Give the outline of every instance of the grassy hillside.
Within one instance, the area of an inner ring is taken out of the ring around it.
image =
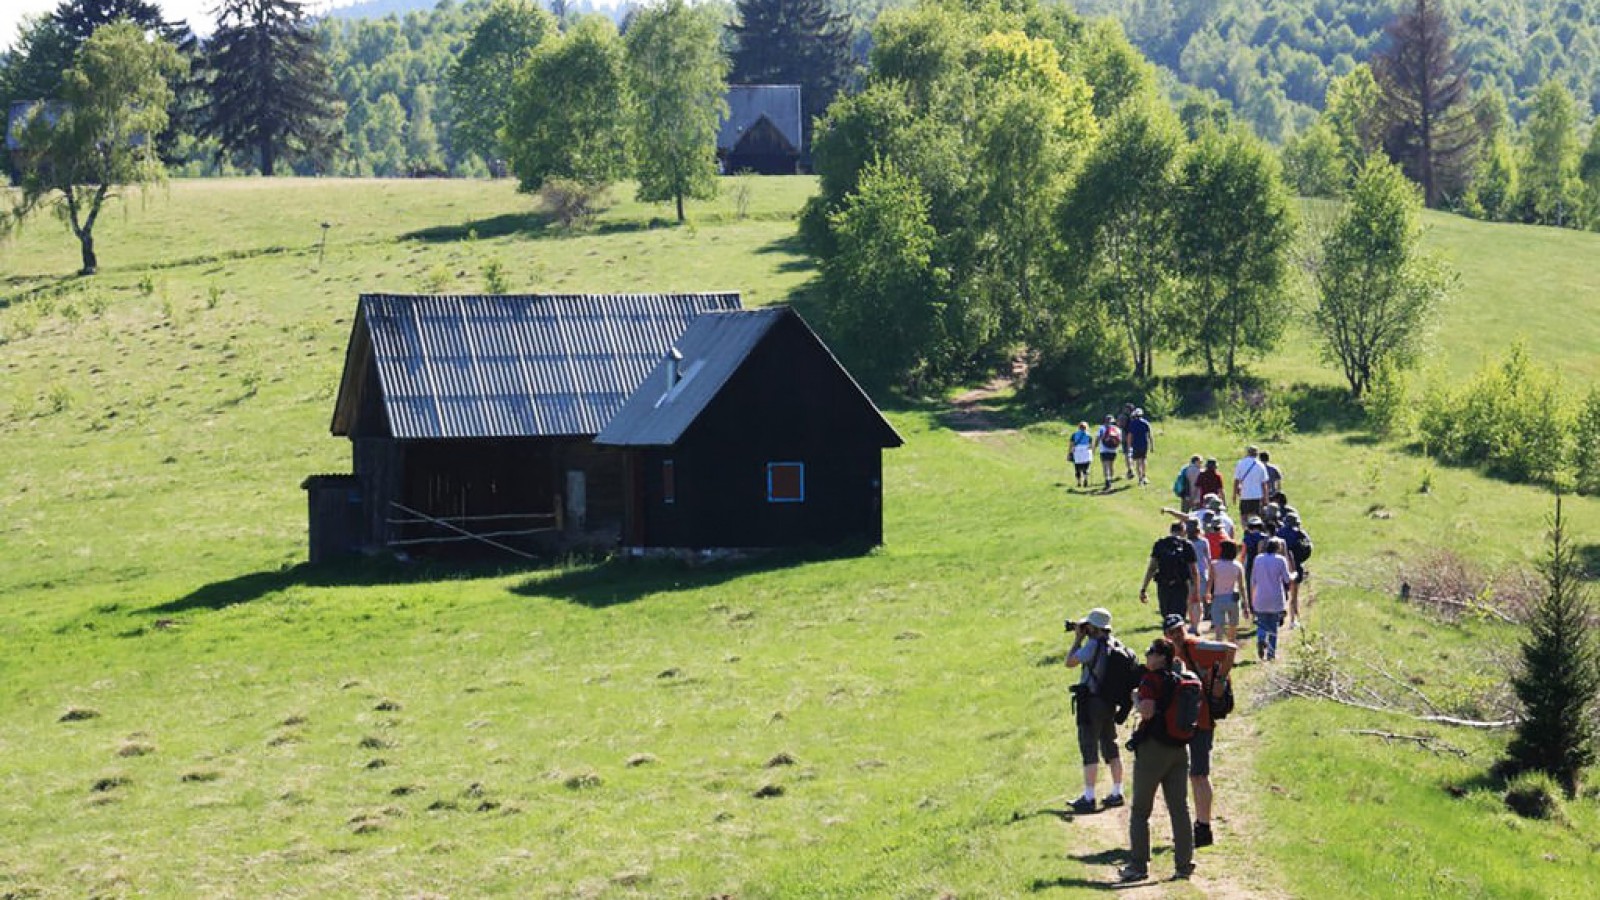
[[[1155,618],[1134,596],[1165,488],[1076,495],[1061,467],[1063,421],[1037,420],[1003,400],[992,417],[1017,429],[958,435],[937,405],[897,405],[890,414],[908,445],[886,455],[886,547],[866,557],[725,568],[567,564],[544,569],[304,568],[304,474],[347,468],[347,447],[326,432],[355,295],[362,290],[483,290],[483,265],[500,259],[516,289],[651,290],[737,288],[756,304],[782,299],[809,277],[790,218],[813,184],[800,179],[758,181],[748,220],[724,200],[688,229],[646,227],[661,210],[624,203],[582,236],[542,227],[506,184],[311,182],[178,184],[107,223],[104,273],[88,285],[69,278],[73,248],[54,223],[40,222],[4,251],[5,305],[0,311],[0,548],[0,722],[0,895],[482,895],[620,897],[1078,896],[1103,888],[1123,837],[1115,816],[1067,821],[1055,814],[1078,787],[1059,620],[1107,604],[1131,641],[1149,638]],[[1564,824],[1518,820],[1478,781],[1502,736],[1447,733],[1467,758],[1378,742],[1350,728],[1417,729],[1405,720],[1297,701],[1247,708],[1222,731],[1218,838],[1193,885],[1157,885],[1139,896],[1323,895],[1331,883],[1363,896],[1587,896],[1594,878],[1595,799],[1569,803]],[[1501,564],[1535,556],[1547,498],[1328,431],[1273,447],[1318,542],[1315,630],[1354,669],[1361,659],[1396,663],[1453,708],[1471,708],[1517,632],[1489,622],[1439,623],[1390,599],[1394,571],[1440,544]],[[1465,260],[1515,251],[1528,278],[1489,264],[1471,273],[1440,341],[1464,367],[1505,339],[1504,329],[1473,326],[1511,304],[1563,335],[1544,345],[1567,368],[1589,364],[1578,328],[1600,303],[1580,259],[1586,236],[1438,220],[1433,238]],[[1200,420],[1161,423],[1154,471],[1167,474],[1193,449],[1230,458],[1241,442]],[[1573,503],[1579,540],[1600,541],[1600,503]],[[1266,368],[1311,373],[1291,350]],[[335,222],[319,264],[318,222]],[[98,715],[60,722],[69,707]]]

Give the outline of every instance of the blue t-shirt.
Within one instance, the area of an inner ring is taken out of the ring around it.
[[[1144,417],[1136,417],[1129,420],[1126,430],[1128,437],[1130,448],[1136,451],[1148,449],[1151,430],[1150,424]]]
[[[1075,447],[1081,445],[1087,445],[1092,444],[1094,438],[1086,431],[1074,431],[1071,437],[1071,444]]]

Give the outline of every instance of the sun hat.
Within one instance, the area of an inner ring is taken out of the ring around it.
[[[1264,526],[1264,521],[1260,516],[1252,515],[1247,520],[1247,526]]]
[[[1143,408],[1135,408],[1132,414],[1136,417],[1140,417],[1145,414]]]
[[[1162,621],[1162,632],[1172,631],[1171,630],[1184,628],[1186,623],[1182,616],[1175,614],[1167,614]]]
[[[1098,629],[1103,630],[1110,630],[1111,626],[1112,618],[1110,611],[1104,608],[1097,607],[1089,611],[1085,617],[1084,621]]]
[[[1205,505],[1210,509],[1214,511],[1224,509],[1224,504],[1221,498],[1214,494],[1209,494],[1205,501]]]

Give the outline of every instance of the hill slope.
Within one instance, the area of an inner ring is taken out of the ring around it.
[[[1016,430],[956,434],[938,404],[900,404],[889,413],[908,445],[886,455],[886,547],[866,557],[721,568],[563,564],[546,569],[304,568],[303,474],[345,467],[348,448],[325,431],[356,293],[365,290],[481,290],[483,266],[500,260],[516,289],[742,289],[751,303],[782,300],[810,277],[791,220],[813,181],[759,179],[747,220],[726,201],[701,209],[695,229],[648,227],[660,210],[624,202],[588,234],[547,228],[503,182],[182,182],[106,221],[103,276],[73,280],[71,241],[45,222],[8,247],[0,328],[0,547],[1,721],[0,892],[226,895],[381,894],[808,897],[1092,895],[1106,886],[1122,828],[1057,816],[1077,778],[1059,620],[1107,604],[1129,641],[1149,637],[1154,617],[1134,597],[1164,489],[1073,494],[1061,469],[1061,422],[1000,400],[990,417]],[[1246,704],[1222,734],[1218,838],[1193,885],[1155,885],[1138,896],[1321,895],[1332,882],[1364,896],[1585,896],[1597,871],[1588,844],[1600,817],[1593,798],[1568,804],[1569,826],[1516,820],[1475,776],[1495,757],[1498,734],[1445,734],[1467,758],[1384,744],[1350,730],[1412,728],[1406,720],[1297,701],[1254,707],[1261,669],[1245,667]],[[1500,673],[1481,661],[1515,641],[1516,631],[1479,620],[1443,625],[1391,599],[1395,571],[1441,544],[1495,564],[1535,555],[1546,497],[1330,431],[1272,446],[1318,542],[1314,628],[1355,672],[1363,659],[1398,665],[1453,710],[1484,702]],[[1457,320],[1476,311],[1565,303],[1569,322],[1593,320],[1600,296],[1484,265],[1444,327],[1482,353],[1505,335]],[[1469,258],[1504,245],[1530,271],[1572,268],[1594,235],[1438,222],[1433,239]],[[1230,458],[1240,441],[1203,421],[1161,422],[1153,466],[1166,474],[1194,449]],[[1581,539],[1600,535],[1600,502],[1574,501]],[[1548,344],[1556,361],[1587,360],[1589,349],[1564,339]],[[96,715],[60,722],[69,707]]]

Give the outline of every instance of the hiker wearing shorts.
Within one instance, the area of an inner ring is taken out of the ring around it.
[[[1153,435],[1150,423],[1146,419],[1142,408],[1135,408],[1124,430],[1129,458],[1133,466],[1140,485],[1148,485],[1147,459],[1153,448]]]
[[[1185,522],[1177,521],[1170,526],[1168,535],[1154,543],[1139,594],[1140,603],[1148,603],[1148,585],[1153,578],[1158,584],[1158,607],[1162,616],[1175,615],[1182,617],[1186,614],[1190,603],[1198,598],[1199,575],[1194,547],[1184,536]]]
[[[1138,688],[1136,708],[1141,718],[1140,735],[1149,735],[1133,742],[1135,758],[1133,794],[1130,812],[1130,862],[1118,872],[1119,879],[1125,882],[1140,881],[1147,878],[1151,853],[1149,823],[1157,789],[1162,791],[1171,821],[1176,877],[1186,878],[1193,874],[1194,834],[1189,818],[1186,776],[1189,765],[1188,747],[1180,743],[1166,743],[1153,731],[1159,728],[1158,715],[1164,704],[1170,701],[1166,670],[1183,666],[1171,641],[1159,637],[1151,645],[1145,656],[1146,673]]]
[[[1093,454],[1092,446],[1095,439],[1088,433],[1087,422],[1080,422],[1070,439],[1069,457],[1074,467],[1075,482],[1078,487],[1088,487],[1089,479],[1089,470]]]
[[[1284,548],[1292,567],[1293,575],[1293,582],[1290,588],[1288,627],[1292,629],[1299,626],[1300,618],[1300,594],[1301,586],[1308,577],[1306,565],[1311,552],[1312,542],[1309,536],[1302,528],[1298,513],[1291,509],[1283,514],[1282,525],[1275,534],[1284,542]]]
[[[1104,490],[1108,493],[1111,489],[1111,483],[1115,476],[1115,468],[1119,444],[1124,444],[1121,431],[1116,427],[1114,416],[1106,415],[1102,426],[1094,437],[1094,442],[1098,449],[1104,478]]]
[[[1252,567],[1250,609],[1257,623],[1257,658],[1272,661],[1276,659],[1279,629],[1285,615],[1293,574],[1290,562],[1284,555],[1284,543],[1280,538],[1270,537],[1262,543],[1261,550]]]
[[[1094,812],[1098,766],[1103,757],[1111,772],[1112,789],[1103,802],[1103,808],[1123,806],[1123,769],[1116,733],[1116,701],[1102,690],[1107,660],[1107,650],[1111,629],[1111,613],[1103,608],[1094,608],[1077,625],[1073,643],[1066,657],[1067,668],[1083,667],[1079,682],[1073,693],[1079,747],[1083,763],[1084,790],[1082,795],[1071,803],[1072,811],[1080,813]]]
[[[1236,643],[1241,611],[1241,604],[1245,581],[1245,568],[1238,560],[1239,546],[1236,542],[1224,540],[1220,545],[1218,557],[1212,564],[1211,577],[1208,583],[1210,595],[1210,611],[1213,637],[1220,639],[1225,638],[1230,643]]]
[[[1207,697],[1220,696],[1233,665],[1237,648],[1233,643],[1201,639],[1185,635],[1183,621],[1169,617],[1163,624],[1164,637],[1173,644],[1178,658],[1190,670],[1198,674]],[[1189,744],[1189,781],[1194,797],[1194,844],[1196,848],[1210,846],[1214,841],[1210,825],[1212,809],[1213,791],[1210,776],[1215,724],[1208,701],[1201,704],[1199,720],[1194,735]]]

